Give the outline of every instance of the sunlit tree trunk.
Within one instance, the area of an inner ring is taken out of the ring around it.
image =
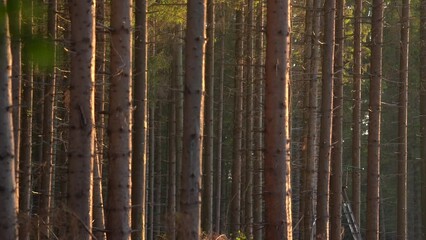
[[[13,111],[12,94],[12,73],[11,69],[12,65],[12,57],[8,21],[8,17],[5,13],[0,20],[0,57],[1,55],[0,66],[1,71],[0,78],[0,149],[0,206],[2,206],[2,210],[0,212],[0,239],[17,239],[17,204],[15,178],[14,140],[14,136],[12,116]],[[0,2],[0,8],[5,9],[6,7],[6,1],[4,0]]]
[[[371,35],[372,36],[371,43],[370,72],[369,116],[368,130],[367,183],[367,225],[366,238],[370,240],[379,239],[379,230],[380,182],[380,156],[381,106],[381,92],[382,70],[382,55],[383,33],[383,21],[384,0],[373,0],[372,5],[372,17],[371,22],[372,26]]]
[[[146,201],[145,196],[146,188],[147,142],[147,18],[146,14],[147,8],[147,0],[137,0],[135,3],[135,19],[136,29],[134,39],[135,45],[134,50],[135,54],[134,93],[134,119],[135,123],[133,127],[133,144],[132,167],[132,239],[143,240],[146,238],[146,206]]]
[[[410,0],[403,0],[402,3],[401,30],[400,53],[400,70],[399,89],[398,136],[398,178],[397,221],[397,238],[400,240],[407,239],[407,164],[407,129],[408,121],[407,123],[408,115],[408,85],[409,43],[410,11]]]
[[[32,130],[33,108],[33,66],[28,44],[31,40],[32,36],[33,11],[32,2],[28,0],[24,0],[22,6],[26,8],[28,15],[23,15],[22,24],[22,38],[24,42],[22,59],[23,58],[22,96],[21,121],[21,139],[19,167],[20,172],[19,187],[19,216],[21,220],[19,228],[19,239],[27,240],[30,236],[31,218],[32,178]]]
[[[213,175],[214,135],[214,90],[215,84],[214,65],[215,57],[214,53],[215,41],[215,0],[207,0],[207,27],[206,32],[207,36],[206,51],[205,76],[206,80],[205,111],[204,125],[205,127],[205,142],[203,164],[203,174],[202,219],[202,229],[206,234],[211,234],[213,230]]]
[[[201,220],[201,185],[202,163],[202,151],[204,107],[204,102],[203,98],[204,92],[204,71],[205,47],[206,25],[206,0],[189,0],[187,4],[187,23],[185,59],[186,59],[185,68],[184,109],[183,143],[182,164],[180,210],[182,217],[177,227],[178,231],[177,239],[191,239],[198,240],[200,236]]]
[[[331,164],[330,187],[330,201],[329,205],[330,213],[330,239],[339,240],[342,238],[342,211],[341,213],[342,205],[342,170],[343,138],[343,81],[344,61],[343,63],[344,40],[345,36],[344,31],[344,8],[345,0],[337,0],[336,3],[335,37],[336,45],[334,46],[335,50],[334,73],[333,104],[332,136]]]
[[[290,23],[290,2],[287,0],[267,0],[266,51],[266,67],[265,78],[266,82],[265,93],[265,160],[264,164],[265,184],[264,188],[265,210],[265,239],[292,239],[291,200],[290,169],[289,109],[290,107],[289,90],[290,72],[289,64],[290,58],[290,36],[291,32]]]
[[[360,227],[360,218],[361,210],[360,212],[361,202],[361,131],[361,92],[362,70],[361,28],[362,14],[362,0],[355,0],[354,21],[354,32],[353,47],[354,45],[353,56],[354,61],[353,70],[353,82],[352,99],[353,103],[352,122],[352,165],[353,169],[352,174],[352,208],[356,222]]]
[[[56,20],[57,4],[56,0],[50,0],[48,4],[48,22],[47,26],[49,41],[54,46],[52,54],[54,59],[52,67],[47,72],[45,81],[43,117],[43,135],[42,152],[41,177],[41,182],[40,193],[41,191],[39,210],[41,219],[43,223],[41,226],[41,231],[43,235],[43,238],[49,238],[52,231],[52,224],[50,221],[50,216],[52,207],[53,167],[54,124],[55,98],[56,72],[55,67],[56,61],[56,48],[55,50],[56,42]]]
[[[233,148],[232,173],[232,185],[230,209],[230,230],[231,236],[235,237],[241,227],[240,216],[241,207],[240,203],[241,195],[241,184],[242,140],[242,126],[243,104],[243,55],[243,46],[242,42],[243,26],[242,27],[243,18],[242,9],[237,9],[236,12],[235,23],[236,31],[235,54],[235,60],[236,64],[235,71],[235,76],[234,83],[235,81],[234,112]]]
[[[8,0],[7,4],[8,6],[9,21],[11,40],[12,66],[12,91],[13,113],[14,144],[15,158],[15,170],[16,186],[17,188],[16,195],[19,200],[19,159],[21,140],[20,142],[21,127],[20,123],[21,119],[22,86],[22,59],[21,28],[21,0]]]
[[[131,125],[132,121],[131,114],[131,22],[131,0],[111,0],[111,27],[111,61],[110,65],[111,79],[109,100],[110,100],[108,127],[109,146],[108,179],[108,192],[106,210],[106,221],[107,239],[112,240],[125,239],[129,239],[131,231],[129,222],[130,200],[130,169],[129,169],[131,157]]]
[[[71,45],[73,53],[71,57],[70,105],[70,122],[68,160],[68,195],[67,202],[69,215],[67,239],[91,239],[91,234],[92,218],[91,214],[92,200],[92,182],[94,150],[94,91],[95,41],[95,10],[94,1],[72,1],[70,5],[71,31]]]
[[[95,74],[96,78],[95,95],[95,121],[96,130],[95,145],[96,153],[94,158],[93,171],[93,207],[92,205],[93,222],[92,227],[94,236],[99,240],[104,240],[106,237],[105,230],[105,220],[104,209],[102,176],[103,174],[103,163],[105,156],[105,146],[106,142],[105,135],[105,120],[106,84],[106,45],[105,28],[101,28],[96,30],[96,45]],[[96,19],[98,24],[102,25],[106,24],[105,17],[106,4],[104,0],[98,0],[96,3]]]

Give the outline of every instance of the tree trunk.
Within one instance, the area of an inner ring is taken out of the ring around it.
[[[407,238],[407,142],[408,108],[408,78],[409,50],[410,4],[410,0],[403,0],[402,3],[401,30],[400,53],[400,73],[399,86],[398,131],[398,189],[397,210],[398,208],[397,217],[397,239],[402,240]]]
[[[232,175],[232,183],[230,215],[230,231],[231,237],[236,237],[241,226],[240,217],[241,207],[240,203],[241,195],[241,180],[242,150],[242,125],[243,103],[243,46],[242,41],[243,27],[242,25],[243,19],[242,9],[236,9],[236,16],[235,25],[236,31],[235,54],[235,60],[236,64],[235,71],[235,81],[234,119],[233,142],[233,150]]]
[[[185,57],[186,61],[185,68],[184,109],[183,146],[182,164],[180,209],[182,214],[182,218],[178,225],[178,239],[199,239],[200,235],[201,216],[201,190],[202,158],[203,122],[204,101],[203,97],[204,93],[204,74],[206,13],[206,0],[189,0],[187,4],[187,24]]]
[[[110,102],[108,126],[109,148],[108,179],[108,192],[106,214],[106,221],[107,239],[111,240],[126,239],[130,237],[129,211],[130,205],[130,177],[131,139],[131,125],[132,121],[131,114],[131,35],[131,15],[130,0],[111,0],[111,9],[115,10],[111,12],[111,61],[110,66],[111,78],[110,93],[109,98]]]
[[[207,0],[207,26],[206,33],[207,33],[205,73],[206,82],[205,109],[205,117],[204,121],[205,131],[205,150],[203,162],[203,174],[202,219],[202,231],[209,235],[212,234],[213,228],[213,173],[214,137],[214,88],[215,84],[214,65],[215,58],[214,54],[215,30],[215,0]]]
[[[373,0],[372,9],[372,20],[371,18],[372,28],[371,32],[372,40],[371,38],[370,77],[369,116],[368,131],[367,182],[367,231],[366,238],[370,240],[379,239],[379,229],[380,183],[380,145],[381,98],[382,63],[383,26],[383,18],[384,0]]]
[[[11,69],[12,65],[12,57],[10,45],[10,38],[8,24],[8,17],[5,13],[0,20],[0,57],[1,55],[0,68],[2,73],[0,77],[0,140],[0,170],[0,206],[2,206],[2,210],[0,212],[0,239],[17,239],[17,204],[15,178],[14,140],[14,136],[12,116],[13,111],[12,94],[12,73]],[[0,7],[5,10],[6,7],[6,1],[4,0],[0,2]]]
[[[330,168],[331,138],[331,132],[333,109],[332,111],[333,103],[332,95],[334,70],[333,68],[334,56],[335,6],[337,2],[334,0],[326,0],[324,7],[324,46],[322,64],[322,92],[321,113],[322,111],[320,134],[318,173],[317,209],[317,215],[318,217],[316,239],[329,239],[329,190]]]
[[[20,172],[19,187],[19,217],[21,220],[19,228],[19,239],[26,240],[30,238],[31,218],[32,178],[32,130],[33,108],[33,66],[28,44],[32,37],[33,8],[31,0],[24,0],[22,5],[29,14],[22,16],[22,37],[24,41],[23,50],[23,72],[22,93],[21,138],[19,168]]]
[[[255,240],[259,240],[263,239],[263,208],[263,199],[262,195],[263,189],[263,131],[263,109],[264,87],[264,34],[263,30],[264,26],[264,4],[259,4],[256,9],[257,15],[256,23],[255,46],[254,50],[255,60],[254,89],[254,120],[253,124],[254,134],[254,145],[255,153],[254,151],[253,194],[253,237]]]
[[[146,223],[146,203],[145,196],[146,188],[147,142],[147,55],[147,18],[146,14],[147,8],[147,0],[137,0],[135,7],[135,19],[136,29],[134,39],[135,45],[134,50],[135,54],[134,97],[134,120],[136,124],[134,125],[133,138],[132,173],[132,239],[143,240],[146,238],[146,231],[145,227]]]
[[[422,228],[421,226],[422,237],[425,238],[426,234],[426,68],[422,67],[420,71],[420,75],[421,79],[420,84],[420,132],[421,139],[420,140],[421,168],[422,168],[421,175],[421,204],[422,212],[421,216]],[[420,6],[420,35],[421,39],[420,62],[420,66],[426,66],[426,0],[422,0]]]
[[[90,1],[71,1],[70,6],[71,30],[71,44],[73,53],[71,57],[70,105],[70,124],[69,137],[68,166],[68,199],[67,203],[69,212],[68,239],[90,239],[92,220],[91,214],[92,200],[92,183],[94,148],[94,75],[95,53],[95,15],[94,2]]]
[[[274,1],[276,0],[267,0],[267,21],[266,32],[267,36],[266,49],[266,64],[265,113],[265,162],[264,166],[265,180],[265,188],[264,192],[265,206],[265,239],[292,239],[291,200],[290,173],[290,150],[289,127],[289,115],[290,101],[289,96],[290,66],[290,18],[291,14],[290,7],[290,2],[286,0]]]
[[[353,96],[352,94],[353,101],[352,124],[352,165],[353,169],[352,174],[352,208],[357,225],[360,226],[361,198],[361,126],[361,92],[362,70],[362,54],[361,43],[362,35],[361,37],[362,5],[363,0],[356,0],[355,4],[354,21],[354,49],[353,56],[354,60],[353,71]]]
[[[331,152],[331,164],[330,187],[330,201],[329,205],[330,211],[330,239],[339,240],[342,238],[342,215],[341,211],[342,207],[342,165],[343,143],[343,83],[344,61],[343,63],[344,40],[345,36],[344,31],[344,10],[345,0],[337,0],[336,2],[335,37],[336,45],[334,46],[335,50],[334,72],[333,107],[332,134],[332,142],[333,146]]]
[[[176,239],[176,152],[176,103],[176,79],[171,76],[171,87],[169,98],[169,125],[168,129],[169,135],[169,144],[168,169],[169,173],[168,192],[167,217],[168,229],[168,239]]]
[[[154,156],[156,146],[155,145],[155,133],[156,135],[155,126],[155,108],[153,103],[148,109],[149,111],[149,174],[149,201],[148,205],[149,209],[148,213],[148,224],[147,239],[152,240],[154,239],[154,195],[155,187],[154,189],[155,175],[155,154]]]
[[[51,209],[52,209],[53,167],[53,153],[54,139],[54,124],[55,98],[56,72],[55,68],[56,60],[56,20],[57,4],[56,0],[50,0],[48,4],[48,24],[47,24],[49,40],[54,47],[52,53],[54,61],[53,67],[49,69],[46,75],[44,95],[43,122],[42,165],[41,163],[41,184],[40,193],[41,191],[39,210],[41,219],[43,223],[41,227],[41,231],[43,235],[43,238],[49,238],[52,230],[50,219]]]

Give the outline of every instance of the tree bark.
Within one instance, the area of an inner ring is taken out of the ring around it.
[[[91,234],[92,218],[91,214],[92,200],[92,183],[94,148],[94,85],[95,47],[95,16],[94,1],[72,1],[70,4],[71,32],[71,45],[73,53],[71,57],[70,105],[70,121],[69,140],[68,163],[68,202],[67,200],[70,221],[68,223],[68,239],[91,239]]]
[[[380,188],[380,157],[381,107],[381,91],[382,69],[382,55],[383,33],[383,20],[384,0],[373,0],[372,11],[371,49],[370,66],[370,82],[369,109],[368,137],[367,176],[367,225],[366,238],[370,240],[379,239],[380,228],[379,230]]]
[[[0,54],[1,58],[0,65],[1,72],[0,77],[0,140],[0,171],[0,204],[2,207],[2,211],[0,211],[0,239],[17,239],[17,204],[15,178],[14,133],[12,115],[13,111],[12,94],[12,58],[7,14],[5,14],[1,17],[0,24]],[[4,0],[0,2],[0,8],[5,9],[6,7],[6,1]]]
[[[146,200],[145,194],[146,190],[147,140],[147,35],[148,31],[147,26],[147,0],[137,0],[135,6],[135,19],[136,29],[134,39],[135,45],[134,50],[135,54],[134,95],[134,111],[133,115],[135,123],[134,127],[133,136],[132,174],[132,239],[143,240],[146,238],[146,231],[145,227],[146,223]]]
[[[265,206],[265,239],[292,239],[291,200],[290,173],[290,161],[289,116],[290,101],[289,97],[290,65],[290,18],[291,14],[290,7],[290,2],[286,0],[274,1],[276,0],[267,0],[267,20],[266,33],[267,37],[266,48],[266,70],[265,74],[266,78],[265,99],[265,162],[264,166],[265,180],[265,188],[264,192]]]
[[[185,60],[184,107],[183,146],[182,162],[181,189],[180,210],[182,214],[182,218],[178,225],[178,239],[199,239],[200,235],[201,219],[200,220],[201,210],[201,195],[202,153],[204,106],[204,73],[206,18],[206,0],[189,0],[187,4],[187,23]]]
[[[407,136],[408,114],[408,81],[409,47],[410,7],[410,0],[403,0],[402,3],[401,30],[400,53],[400,68],[399,91],[398,131],[398,179],[397,220],[397,239],[400,240],[407,239],[407,164],[407,143],[408,145]]]
[[[207,23],[206,34],[207,38],[206,47],[205,79],[206,77],[205,114],[204,122],[205,130],[205,143],[203,164],[203,168],[202,215],[202,230],[208,235],[212,234],[213,228],[213,177],[214,137],[214,96],[215,78],[214,69],[215,57],[214,53],[215,43],[215,0],[207,0]]]
[[[110,102],[108,126],[109,148],[108,179],[108,191],[106,213],[106,219],[107,239],[112,240],[125,239],[129,239],[131,231],[129,222],[130,184],[130,178],[131,138],[131,125],[132,121],[131,114],[131,22],[131,4],[130,0],[111,0],[111,31],[111,61],[110,65],[111,77],[110,93],[109,96]]]
[[[420,79],[421,77],[420,86],[420,137],[421,135],[420,142],[421,166],[421,205],[422,209],[421,218],[422,225],[421,227],[422,237],[425,238],[426,234],[426,68],[422,67],[420,71]],[[421,40],[420,61],[420,66],[426,66],[426,0],[422,0],[420,4],[420,36]]]

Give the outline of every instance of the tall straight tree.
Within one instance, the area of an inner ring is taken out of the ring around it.
[[[135,58],[134,89],[134,119],[138,124],[133,125],[133,144],[132,167],[132,230],[132,239],[146,239],[146,233],[145,229],[146,221],[146,202],[145,198],[146,186],[147,140],[147,31],[147,17],[146,13],[147,7],[147,0],[137,0],[135,4],[135,19],[136,29],[134,39],[135,44],[134,49]]]
[[[353,85],[352,96],[353,100],[352,125],[352,167],[355,169],[352,172],[352,208],[356,222],[360,227],[360,220],[361,188],[361,176],[360,172],[361,168],[361,89],[362,67],[361,33],[362,7],[362,0],[355,0],[354,21],[354,30],[353,47],[354,45],[353,54],[354,63],[353,68]]]
[[[232,173],[232,187],[231,194],[232,196],[230,205],[230,234],[237,234],[240,229],[240,218],[241,206],[240,202],[241,196],[241,181],[242,151],[242,126],[243,104],[243,46],[242,42],[243,28],[242,24],[243,20],[242,5],[237,7],[235,17],[236,18],[235,23],[236,38],[235,43],[235,63],[236,61],[234,84],[235,84],[234,107],[234,118],[233,141],[233,157],[231,175]]]
[[[112,0],[111,3],[111,33],[111,47],[110,64],[111,80],[109,97],[110,101],[108,129],[109,145],[108,180],[108,191],[106,213],[106,218],[107,240],[128,239],[131,233],[129,221],[130,201],[130,178],[131,138],[131,63],[131,0]]]
[[[342,215],[341,211],[342,207],[342,164],[343,142],[343,83],[344,61],[343,55],[345,35],[344,32],[344,10],[345,0],[336,0],[335,38],[336,43],[334,48],[335,48],[334,72],[333,105],[332,136],[331,164],[330,187],[330,201],[329,205],[330,211],[330,239],[339,240],[342,238],[342,226],[341,221]]]
[[[45,237],[49,238],[51,230],[50,214],[52,205],[52,198],[53,164],[54,118],[54,114],[56,74],[55,66],[48,69],[45,82],[45,87],[44,94],[45,92],[43,114],[43,132],[42,161],[41,174],[42,172],[41,181],[41,192],[39,208],[40,216],[43,222],[41,229],[42,233]],[[56,24],[57,4],[57,0],[49,0],[48,5],[48,22],[47,24],[48,36],[50,43],[54,46],[52,51],[53,59],[56,57],[56,51],[55,47],[56,41]]]
[[[1,58],[0,63],[0,137],[0,202],[2,209],[0,212],[0,239],[17,239],[17,209],[15,177],[14,140],[14,136],[12,116],[13,109],[12,100],[12,73],[11,69],[12,63],[12,57],[10,45],[10,41],[8,17],[4,9],[6,8],[6,1],[4,0],[0,2],[0,8],[3,9],[3,14],[0,19],[0,54]]]
[[[33,66],[29,43],[31,41],[33,30],[33,2],[28,0],[22,0],[22,9],[26,11],[26,15],[22,14],[22,34],[21,32],[22,41],[24,41],[22,58],[23,62],[22,100],[21,113],[21,141],[19,158],[19,192],[19,217],[24,220],[20,222],[19,231],[19,239],[27,240],[30,236],[32,185],[32,135],[33,103]]]
[[[372,26],[371,35],[372,36],[371,43],[370,70],[370,83],[369,106],[368,140],[367,173],[367,227],[366,238],[370,240],[379,239],[379,225],[380,187],[380,157],[381,107],[381,92],[382,70],[382,55],[383,33],[383,20],[384,0],[373,0],[372,5],[372,17],[371,22]]]
[[[421,192],[422,220],[422,225],[421,230],[423,239],[426,235],[426,68],[422,67],[420,71],[420,75],[421,79],[420,84],[420,135],[421,137],[420,150],[422,166],[421,176],[422,180]],[[420,60],[421,66],[426,66],[426,0],[422,0],[420,6],[420,11],[421,15],[420,20],[421,20],[420,27],[421,47],[420,54]]]
[[[201,218],[201,179],[203,127],[204,96],[204,70],[206,26],[206,0],[189,0],[187,4],[187,22],[185,60],[186,58],[185,69],[184,108],[183,147],[182,160],[181,189],[180,210],[182,214],[181,221],[178,226],[178,239],[191,239],[196,240],[200,238]]]
[[[207,38],[206,49],[206,55],[205,74],[206,82],[205,111],[205,117],[204,122],[206,138],[205,141],[205,157],[203,160],[203,186],[202,209],[202,230],[208,234],[212,233],[213,227],[213,174],[214,138],[214,89],[215,85],[214,66],[215,27],[215,0],[207,0],[207,25],[206,34]]]
[[[324,6],[324,43],[322,65],[322,81],[321,120],[319,146],[318,179],[317,204],[317,215],[318,217],[316,239],[329,239],[329,193],[330,165],[331,143],[331,132],[333,109],[333,101],[332,97],[333,93],[334,61],[335,14],[336,0],[326,0]]]
[[[94,77],[95,55],[95,1],[82,1],[74,0],[70,2],[71,38],[71,45],[72,49],[71,60],[70,103],[70,118],[68,164],[68,193],[67,202],[70,214],[68,225],[67,239],[91,239],[91,226],[92,220],[91,216],[92,192],[92,177],[94,150]]]
[[[290,150],[289,127],[289,111],[290,105],[289,92],[290,70],[289,66],[290,56],[290,18],[291,14],[290,7],[290,2],[287,0],[267,0],[266,51],[266,64],[265,79],[266,83],[265,92],[265,160],[264,164],[265,184],[264,188],[265,210],[265,239],[292,239],[291,200],[290,173]]]
[[[407,144],[408,106],[408,85],[409,43],[410,11],[410,0],[403,0],[402,3],[401,28],[400,55],[400,72],[399,85],[398,132],[398,192],[397,207],[398,211],[397,214],[397,239],[402,240],[407,238]]]

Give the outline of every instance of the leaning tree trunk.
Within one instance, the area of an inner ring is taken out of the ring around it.
[[[400,53],[400,73],[399,86],[398,131],[398,189],[397,210],[398,208],[397,217],[397,239],[402,240],[407,238],[407,139],[408,95],[408,73],[409,41],[409,30],[410,22],[409,24],[410,12],[410,0],[403,0],[402,3],[401,30]]]
[[[384,0],[373,0],[372,9],[372,17],[371,21],[372,25],[371,35],[372,37],[371,41],[370,74],[369,116],[368,131],[367,182],[367,225],[366,238],[370,240],[379,239],[380,228],[379,230],[380,182],[380,145],[381,98],[382,63],[383,26],[383,18]]]
[[[129,239],[131,233],[129,221],[130,201],[130,178],[131,138],[131,52],[131,0],[111,0],[111,8],[115,11],[111,11],[111,50],[110,62],[111,81],[109,99],[110,101],[108,126],[109,148],[108,177],[108,190],[106,214],[106,220],[107,240]]]
[[[70,105],[70,121],[69,140],[68,163],[68,197],[67,201],[69,214],[68,230],[67,234],[69,239],[90,239],[92,220],[91,212],[92,202],[92,181],[94,149],[94,78],[95,52],[95,10],[93,1],[72,1],[70,5],[71,31],[71,44],[73,53],[71,57]]]
[[[6,14],[1,17],[0,24],[0,57],[1,55],[0,66],[1,71],[0,78],[0,163],[0,206],[2,206],[2,210],[0,212],[0,239],[17,239],[17,209],[15,175],[14,140],[14,136],[12,116],[13,109],[12,100],[12,74],[11,70],[12,62],[12,58],[10,46],[10,39],[8,25],[8,18]],[[5,9],[6,5],[5,0],[0,2],[0,8]]]
[[[177,239],[199,239],[200,235],[201,221],[201,207],[200,203],[201,197],[201,176],[203,128],[203,120],[204,103],[203,99],[204,91],[204,73],[206,18],[206,0],[189,0],[187,4],[187,24],[185,60],[186,58],[185,72],[184,111],[183,144],[181,186],[180,210],[182,215],[177,227],[178,231]]]
[[[289,66],[290,56],[290,2],[287,0],[267,0],[267,22],[266,31],[267,39],[266,43],[265,100],[265,160],[264,164],[265,184],[264,190],[265,208],[265,239],[292,239],[290,167],[289,111],[290,105],[289,92],[290,70]]]

